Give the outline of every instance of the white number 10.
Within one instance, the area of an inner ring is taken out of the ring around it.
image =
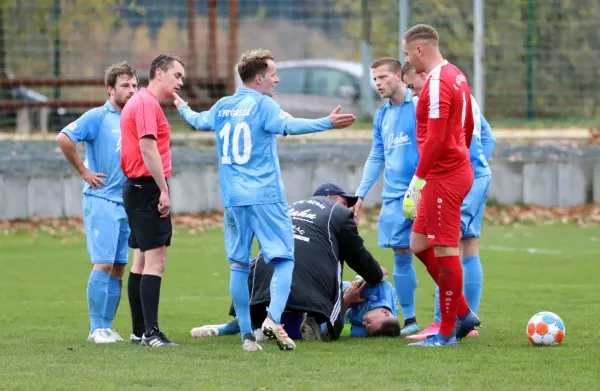
[[[232,153],[235,163],[241,165],[245,164],[249,161],[252,147],[251,138],[251,134],[249,126],[246,122],[239,122],[235,127],[233,133],[233,139],[231,140],[232,146]],[[232,164],[231,157],[228,155],[230,142],[229,138],[231,129],[231,123],[228,121],[219,133],[219,137],[224,140],[221,160],[222,164]],[[243,133],[243,154],[240,156],[239,145],[239,141],[242,131]]]

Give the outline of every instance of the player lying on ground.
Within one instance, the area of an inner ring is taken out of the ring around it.
[[[103,106],[91,109],[61,131],[56,138],[63,153],[67,159],[77,170],[84,181],[83,192],[83,217],[88,251],[93,267],[87,284],[87,298],[90,317],[90,333],[87,340],[94,343],[113,343],[124,339],[111,328],[121,297],[122,278],[124,274],[129,252],[128,239],[130,232],[127,216],[123,204],[123,185],[126,179],[120,165],[121,136],[120,127],[120,114],[127,101],[137,92],[138,79],[135,69],[125,62],[111,65],[105,72],[105,85],[109,97]],[[84,141],[86,154],[83,162],[79,156],[75,145]]]
[[[404,318],[404,324],[401,335],[413,334],[420,331],[416,321],[415,302],[415,294],[417,279],[412,261],[413,256],[410,250],[410,237],[413,220],[405,217],[402,212],[403,197],[415,173],[419,157],[415,133],[416,124],[415,109],[412,99],[412,94],[401,80],[401,64],[396,58],[384,57],[373,62],[371,66],[376,85],[381,97],[388,99],[376,113],[373,122],[373,136],[372,147],[365,164],[362,179],[356,194],[359,198],[354,208],[356,215],[368,192],[379,177],[381,169],[383,168],[383,181],[382,204],[378,222],[378,241],[379,247],[392,249],[394,256],[394,269],[393,276],[394,286]]]
[[[296,264],[294,269],[291,287],[286,309],[296,313],[295,322],[297,331],[305,312],[319,324],[326,323],[330,339],[338,339],[344,326],[344,315],[350,304],[358,304],[356,297],[348,297],[352,302],[345,302],[342,283],[343,266],[345,262],[370,285],[375,286],[381,282],[384,276],[384,271],[364,246],[363,241],[358,232],[353,212],[347,207],[355,204],[357,197],[348,194],[336,185],[326,184],[318,187],[311,198],[295,202],[290,206],[289,211],[293,224]],[[266,309],[271,303],[270,281],[274,273],[274,267],[266,261],[261,253],[253,264],[252,278],[247,289],[252,291],[251,309],[253,323],[259,325],[266,316]],[[388,309],[371,312],[372,308],[368,305],[353,307],[353,318],[359,327],[362,323],[362,318],[370,311],[366,319],[371,334],[391,322],[395,324],[395,332],[398,336],[400,328],[396,316],[395,295],[390,283],[374,288],[381,295],[380,289],[385,289],[386,306],[382,305],[376,308],[390,307]],[[289,319],[285,327],[291,326]],[[375,299],[370,302],[375,305]]]
[[[491,185],[491,172],[488,162],[491,157],[496,141],[490,126],[482,113],[473,96],[471,96],[475,127],[470,148],[470,158],[474,174],[474,182],[461,207],[461,233],[460,250],[464,281],[463,288],[467,303],[473,312],[478,313],[482,290],[483,275],[479,252],[479,239],[481,235],[482,221],[488,192]],[[402,69],[402,79],[414,94],[416,103],[425,83],[427,76],[424,72],[416,73],[413,65],[406,63]],[[407,336],[407,339],[421,340],[438,333],[440,327],[441,315],[439,304],[439,288],[436,286],[435,311],[434,322],[417,335]],[[477,336],[479,331],[473,330],[467,336]]]
[[[342,332],[334,335],[343,335],[347,333],[350,337],[400,336],[400,325],[397,318],[397,307],[394,287],[387,281],[382,281],[370,287],[363,279],[352,281],[343,281],[344,322],[345,326]],[[319,340],[330,340],[327,323],[319,324],[314,317],[299,311],[285,311],[282,316],[282,321],[285,330],[292,339]],[[230,335],[239,333],[239,323],[235,317],[227,323],[219,325],[206,325],[192,329],[190,334],[194,337],[208,337]],[[261,340],[259,328],[255,332],[257,339]],[[235,315],[231,307],[229,315]],[[296,257],[296,265],[300,262]]]
[[[470,89],[465,75],[456,67],[444,59],[439,50],[439,36],[433,27],[421,24],[413,27],[404,34],[402,47],[408,63],[413,65],[417,73],[424,72],[428,75],[416,108],[417,132],[420,159],[415,174],[404,199],[403,208],[405,216],[415,219],[411,237],[411,250],[423,262],[432,278],[440,288],[442,298],[440,302],[442,315],[440,330],[436,335],[410,345],[421,346],[452,346],[480,324],[479,318],[469,308],[463,294],[463,280],[459,249],[461,218],[461,206],[473,183],[473,173],[469,152],[474,125],[472,113]]]
[[[276,144],[276,135],[294,135],[311,133],[350,126],[357,119],[351,114],[340,114],[341,106],[336,107],[329,117],[313,120],[294,118],[282,110],[272,98],[278,79],[272,53],[263,49],[244,52],[238,64],[238,73],[244,84],[234,95],[221,98],[208,112],[196,113],[175,93],[175,103],[180,113],[196,130],[216,130],[220,182],[224,215],[225,244],[230,270],[230,292],[240,322],[243,350],[256,351],[261,349],[255,340],[251,324],[247,283],[250,271],[252,241],[255,235],[266,261],[274,265],[274,277],[270,290],[273,299],[262,327],[264,334],[276,340],[280,348],[286,350],[295,349],[295,345],[279,325],[289,295],[294,265],[294,245],[293,232],[281,176]]]

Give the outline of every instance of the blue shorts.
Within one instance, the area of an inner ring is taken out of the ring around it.
[[[382,248],[410,248],[410,238],[413,221],[405,217],[402,209],[403,199],[384,199],[379,216],[378,229],[378,245]]]
[[[228,261],[247,265],[251,264],[252,254],[252,240],[256,236],[266,264],[275,258],[281,258],[294,259],[294,241],[292,224],[287,204],[281,203],[256,205],[229,207],[225,209],[224,217],[225,245]]]
[[[461,235],[463,238],[467,238],[471,237],[480,238],[482,222],[488,192],[491,185],[491,175],[488,175],[474,179],[472,187],[463,202],[461,209]]]
[[[83,217],[87,243],[87,250],[93,264],[108,263],[115,264],[127,264],[129,252],[128,240],[130,233],[127,215],[125,211],[124,206],[103,198],[87,195],[83,195]]]

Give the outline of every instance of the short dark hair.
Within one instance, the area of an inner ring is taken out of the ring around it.
[[[179,62],[185,69],[185,64],[182,58],[174,55],[160,53],[157,57],[155,57],[151,64],[149,72],[149,79],[152,80],[155,78],[157,69],[160,69],[165,72],[173,66],[173,62],[175,61]]]
[[[268,60],[274,61],[272,53],[268,50],[262,49],[253,49],[242,54],[240,60],[237,65],[238,72],[240,77],[243,82],[248,82],[253,80],[257,74],[264,75],[268,67]]]
[[[406,42],[411,42],[417,40],[432,40],[437,43],[439,40],[439,36],[435,28],[429,25],[425,24],[417,24],[409,29],[404,33],[403,38]]]
[[[406,63],[402,66],[401,73],[401,79],[404,80],[405,75],[406,75],[411,72],[416,72],[416,68],[411,64],[410,63]]]
[[[114,88],[116,84],[117,80],[119,76],[127,76],[130,78],[135,77],[137,82],[139,80],[137,74],[136,70],[126,61],[121,62],[117,63],[110,66],[106,69],[105,74],[104,82],[106,87],[110,87]]]
[[[384,57],[373,61],[370,68],[374,69],[384,65],[389,65],[390,69],[395,73],[400,72],[402,67],[402,65],[399,60],[393,57]]]
[[[395,337],[400,336],[401,330],[400,325],[397,319],[385,319],[382,323],[379,329],[374,332],[369,336],[373,337]]]

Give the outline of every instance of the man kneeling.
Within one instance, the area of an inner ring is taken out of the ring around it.
[[[396,298],[392,285],[383,279],[385,272],[364,246],[363,241],[358,232],[353,213],[349,208],[356,202],[357,197],[350,195],[334,184],[325,184],[318,187],[311,198],[298,201],[290,205],[289,210],[293,225],[295,242],[295,262],[290,295],[281,321],[290,338],[301,339],[300,329],[304,329],[306,338],[319,339],[323,335],[329,340],[339,339],[347,317],[353,336],[399,335],[400,327],[397,318]],[[271,299],[270,283],[273,272],[273,266],[264,262],[260,254],[253,262],[249,282],[251,297],[251,315],[253,324],[260,325],[264,319]],[[218,326],[210,325],[192,329],[192,336],[205,336],[224,335],[239,332],[235,319],[225,325]],[[344,262],[361,276],[364,280],[342,284]],[[233,316],[233,307],[230,312]]]

